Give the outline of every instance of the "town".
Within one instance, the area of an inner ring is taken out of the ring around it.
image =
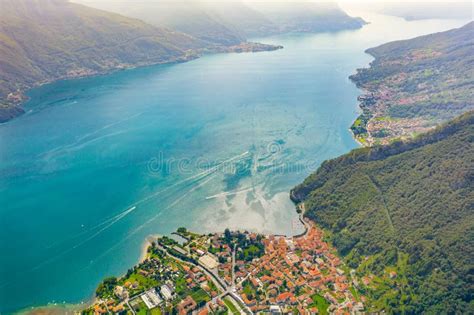
[[[232,232],[227,229],[222,233],[202,235],[180,228],[170,237],[164,236],[155,239],[147,249],[146,259],[119,278],[112,277],[104,280],[97,289],[95,303],[82,314],[250,314],[361,314],[364,310],[364,298],[357,290],[358,281],[355,279],[354,270],[349,270],[337,256],[335,251],[324,239],[323,232],[312,223],[300,216],[306,231],[298,236],[291,237],[270,235],[266,236],[248,232]]]

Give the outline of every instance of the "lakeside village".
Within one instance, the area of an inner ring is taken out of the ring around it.
[[[176,233],[184,242],[179,242],[166,236],[155,239],[148,248],[146,258],[120,278],[111,277],[104,280],[96,290],[97,299],[93,305],[81,313],[88,314],[259,314],[267,313],[280,314],[363,314],[365,298],[356,291],[360,283],[356,278],[354,270],[349,270],[336,255],[334,250],[323,238],[323,232],[300,215],[301,220],[305,226],[305,232],[301,235],[292,237],[276,236],[267,236],[246,232],[232,232],[228,230],[220,234],[199,235],[180,227]]]

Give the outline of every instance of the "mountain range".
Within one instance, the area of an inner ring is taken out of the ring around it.
[[[106,73],[115,70],[155,64],[186,61],[197,57],[204,52],[234,52],[272,50],[282,47],[247,42],[247,37],[255,35],[267,35],[285,31],[318,31],[362,27],[363,21],[357,18],[351,18],[336,7],[317,14],[315,10],[305,14],[313,17],[314,28],[306,25],[304,29],[281,25],[269,20],[260,13],[240,2],[218,5],[202,2],[149,2],[139,6],[131,2],[112,2],[110,9],[120,12],[122,15],[63,0],[0,0],[0,122],[4,122],[25,112],[22,106],[26,99],[25,91],[36,86],[58,80]],[[285,20],[298,19],[298,14],[294,14]],[[334,25],[323,26],[330,19]]]
[[[150,24],[174,29],[192,35],[197,38],[214,43],[234,44],[245,39],[290,32],[311,32],[334,31],[359,28],[366,23],[360,18],[350,17],[333,2],[285,1],[245,2],[237,0],[233,1],[222,1],[198,0],[176,1],[168,0],[150,1],[137,6],[133,6],[133,1],[125,0],[111,2],[104,0],[93,1],[89,0],[79,0],[83,3],[102,9],[111,11],[141,19]]]

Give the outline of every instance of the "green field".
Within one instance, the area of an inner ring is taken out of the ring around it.
[[[224,302],[227,307],[232,314],[240,314],[240,313],[235,306],[230,300],[228,297],[224,299]]]
[[[210,301],[210,298],[208,294],[203,289],[199,288],[199,289],[189,294],[191,295],[191,296],[198,305],[202,302],[203,303]]]
[[[313,301],[313,303],[309,306],[313,307],[317,307],[318,309],[319,314],[320,314],[324,315],[329,314],[327,310],[330,305],[328,301],[325,298],[318,294],[316,294],[311,297]]]
[[[147,308],[144,302],[141,302],[139,303],[133,307],[137,315],[147,315]]]
[[[161,315],[162,313],[160,308],[158,307],[155,308],[149,311],[149,314],[154,315]]]
[[[129,278],[125,279],[124,282],[129,281],[133,283],[134,281],[138,282],[140,287],[144,289],[146,289],[157,286],[158,284],[159,283],[155,280],[144,276],[140,274],[134,273],[130,275]]]

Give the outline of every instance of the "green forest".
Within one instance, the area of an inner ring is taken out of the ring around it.
[[[474,193],[472,189],[474,180],[474,112],[469,112],[433,131],[406,142],[397,141],[389,145],[357,149],[340,157],[323,163],[319,169],[291,192],[293,201],[305,203],[306,215],[328,231],[332,242],[351,267],[355,269],[359,276],[371,275],[371,285],[361,287],[361,291],[369,298],[367,305],[370,311],[386,310],[390,313],[421,314],[474,314],[473,292],[474,252]]]

